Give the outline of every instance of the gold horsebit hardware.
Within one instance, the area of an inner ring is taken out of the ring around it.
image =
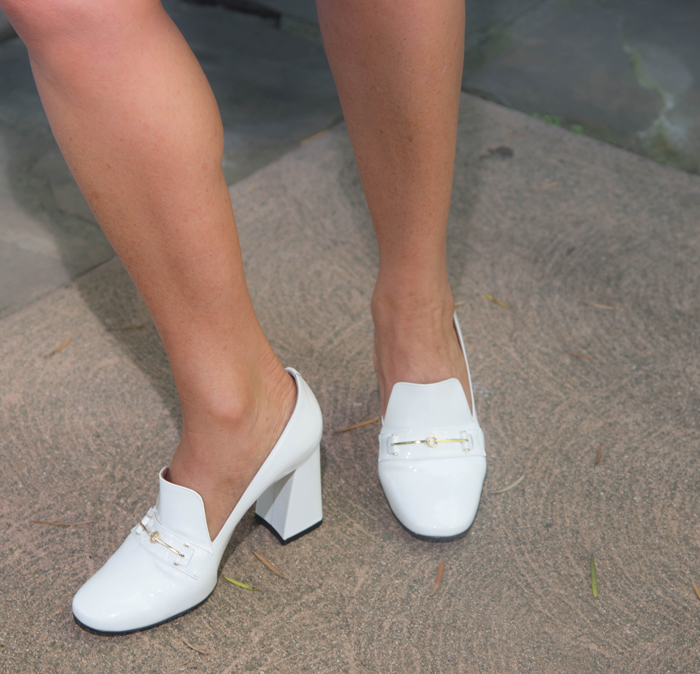
[[[438,438],[432,435],[425,439],[421,440],[402,441],[398,442],[394,441],[393,438],[399,437],[393,433],[391,446],[418,444],[426,443],[428,447],[433,448],[437,447],[438,443],[444,442],[455,443],[467,443],[468,441],[467,437],[461,438],[451,438],[453,439]],[[461,432],[466,436],[466,430]],[[398,452],[394,452],[393,455],[398,455]],[[463,451],[469,451],[468,447]]]
[[[169,545],[162,540],[158,531],[149,531],[143,523],[139,522],[140,525],[149,536],[149,539],[152,544],[158,543],[180,557],[184,557],[185,555]],[[175,565],[179,565],[178,564],[174,562]],[[185,547],[188,547],[185,543]]]

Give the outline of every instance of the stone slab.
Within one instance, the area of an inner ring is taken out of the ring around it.
[[[182,32],[201,64],[216,96],[224,124],[225,138],[224,172],[229,185],[240,180],[297,146],[299,142],[340,121],[342,114],[334,83],[322,47],[277,29],[275,21],[227,10],[221,7],[204,7],[171,1],[165,7]]]
[[[278,12],[282,14],[305,20],[314,23],[318,23],[318,20],[315,0],[259,0],[255,3]]]
[[[700,6],[693,0],[648,1],[644,0],[575,0],[564,2],[557,0],[466,0],[465,61],[463,89],[524,112],[535,114],[654,159],[659,162],[696,173],[700,172],[700,95],[699,82],[700,44],[695,37],[700,26]],[[280,28],[320,44],[320,33],[309,28],[318,22],[314,0],[255,0],[252,4],[281,13]]]
[[[136,521],[154,503],[157,470],[168,462],[178,437],[177,399],[159,339],[124,270],[116,259],[0,321],[0,530],[4,544],[0,549],[0,671],[17,673],[238,672],[552,673],[693,672],[700,668],[700,608],[690,580],[699,581],[698,490],[700,396],[698,275],[700,179],[475,98],[463,95],[449,240],[449,270],[470,355],[476,402],[486,437],[490,468],[479,513],[467,537],[437,544],[414,539],[393,519],[376,477],[376,425],[337,435],[336,429],[378,415],[378,393],[372,370],[369,302],[378,254],[346,131],[341,125],[231,187],[251,290],[264,327],[283,362],[297,367],[317,393],[326,419],[322,449],[325,519],[321,528],[284,548],[247,513],[228,548],[222,571],[261,590],[254,594],[221,581],[204,606],[154,630],[110,638],[83,631],[69,614],[72,594],[110,555]],[[261,552],[286,573],[286,580],[275,577],[251,553]],[[597,562],[599,596],[591,596],[590,554]],[[438,593],[428,596],[441,558],[446,568]],[[31,520],[93,523],[67,527],[32,524]],[[504,494],[494,493],[523,474],[522,483]],[[485,292],[510,305],[509,311],[486,299]]]
[[[0,9],[0,42],[15,36],[15,32],[4,13]]]
[[[582,0],[518,3],[505,1],[497,3],[466,3],[484,8],[485,17],[472,29],[468,12],[463,88],[516,109],[545,116],[564,126],[578,128],[587,134],[632,150],[657,161],[696,173],[700,170],[700,115],[699,111],[700,44],[695,37],[700,26],[700,6],[692,0],[672,0],[663,2]]]
[[[700,6],[693,0],[648,1],[644,0],[575,0],[563,3],[557,0],[496,0],[489,2],[466,0],[464,90],[522,111],[538,115],[591,136],[629,149],[662,163],[696,173],[700,170],[700,98],[699,81],[700,47],[696,36],[700,23]],[[257,0],[252,4],[280,13],[280,28],[320,44],[320,33],[309,28],[318,23],[314,0]]]

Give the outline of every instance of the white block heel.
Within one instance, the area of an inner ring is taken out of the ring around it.
[[[284,545],[322,524],[322,505],[320,455],[320,445],[304,463],[295,470],[272,485],[258,498],[256,508],[256,518],[273,531]]]

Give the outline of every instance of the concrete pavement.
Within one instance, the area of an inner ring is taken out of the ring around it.
[[[412,538],[392,517],[376,477],[376,424],[338,435],[335,430],[378,414],[378,394],[372,370],[369,300],[378,257],[346,130],[337,127],[232,186],[249,282],[260,319],[282,361],[298,368],[317,393],[325,416],[323,463],[325,522],[318,530],[284,548],[248,514],[234,535],[222,567],[225,574],[261,589],[253,594],[221,580],[211,598],[199,609],[154,630],[121,637],[97,636],[76,626],[69,611],[72,594],[105,561],[155,499],[157,470],[168,462],[178,437],[177,402],[166,358],[143,305],[116,259],[0,320],[0,529],[4,543],[0,550],[0,672],[393,672],[485,673],[694,672],[700,668],[700,604],[690,581],[700,582],[698,559],[700,367],[698,361],[700,179],[473,97],[463,95],[449,244],[449,269],[468,346],[477,406],[487,441],[489,472],[477,520],[465,539],[433,544]],[[253,556],[256,550],[284,570],[287,580],[276,577]],[[597,562],[599,596],[591,596],[590,554]],[[446,568],[438,593],[429,596],[441,558]],[[88,522],[66,528],[29,521]],[[506,493],[494,493],[524,475],[519,485]],[[510,306],[509,310],[485,298],[486,293]]]

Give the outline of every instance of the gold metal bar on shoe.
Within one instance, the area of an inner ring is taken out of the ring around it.
[[[180,557],[186,556],[177,550],[166,543],[161,539],[158,531],[151,532],[144,526],[142,522],[139,522],[140,525],[148,535],[151,543],[158,543],[165,547],[172,552]]]
[[[421,440],[402,441],[398,442],[392,441],[392,446],[416,444],[426,443],[429,447],[434,448],[436,447],[438,443],[445,442],[449,442],[464,443],[468,441],[467,438],[452,438],[454,439],[437,438],[434,436],[428,436],[428,438]]]

